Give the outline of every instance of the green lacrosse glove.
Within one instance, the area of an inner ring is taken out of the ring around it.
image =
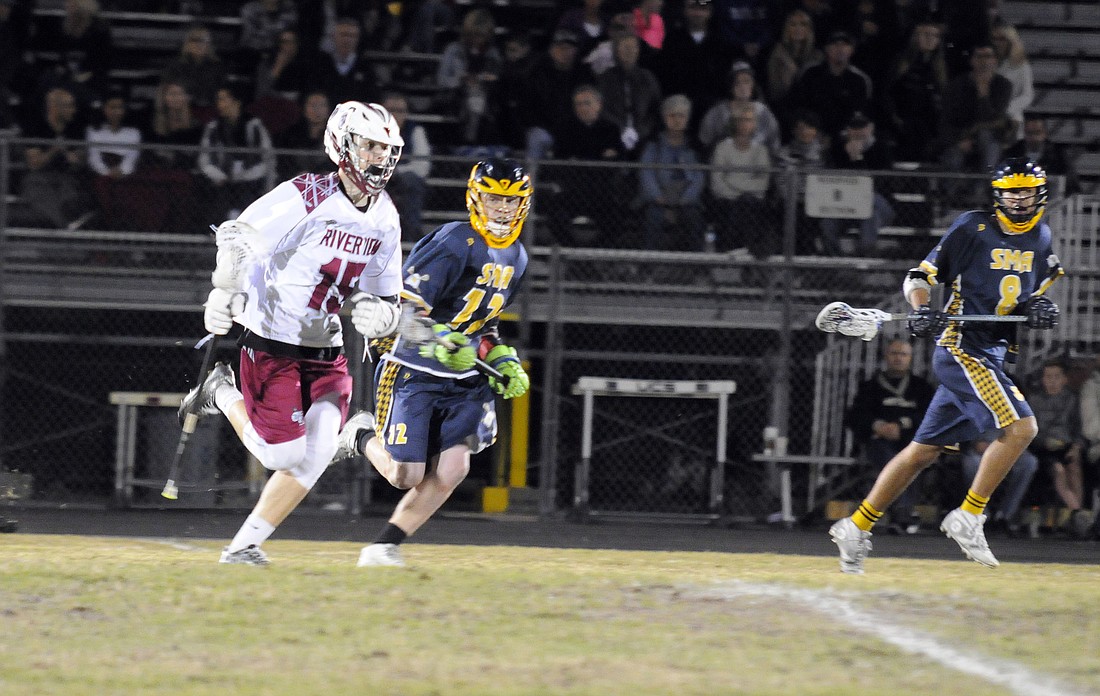
[[[508,378],[506,383],[488,376],[490,387],[498,394],[502,395],[506,399],[512,399],[523,395],[528,391],[530,384],[530,379],[520,363],[515,349],[505,345],[497,345],[486,356],[486,362]]]
[[[449,369],[458,372],[462,372],[472,369],[475,363],[476,355],[475,348],[470,345],[469,338],[458,332],[453,331],[444,324],[436,324],[431,328],[437,337],[451,344],[451,348],[436,342],[425,344],[419,348],[419,353],[422,357],[435,359]]]

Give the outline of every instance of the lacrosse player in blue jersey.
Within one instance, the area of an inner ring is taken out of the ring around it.
[[[437,511],[469,472],[470,456],[496,441],[495,393],[508,400],[525,394],[530,384],[515,349],[502,343],[497,330],[499,316],[518,291],[529,259],[518,239],[531,205],[532,182],[520,163],[505,159],[491,159],[475,164],[469,177],[466,198],[469,220],[447,223],[419,241],[404,262],[402,303],[434,321],[433,331],[451,344],[449,348],[434,342],[418,346],[400,334],[375,346],[385,351],[377,368],[375,382],[375,413],[361,412],[350,418],[340,433],[339,459],[363,454],[391,485],[407,491],[379,535],[360,554],[358,566],[404,565],[399,546]],[[477,357],[504,375],[505,381],[483,376],[474,369]]]
[[[943,238],[919,266],[909,272],[903,284],[903,293],[916,314],[908,328],[917,337],[939,336],[932,365],[940,384],[912,442],[886,464],[868,495],[853,515],[832,525],[830,535],[839,548],[841,571],[862,574],[864,560],[871,548],[871,529],[888,507],[938,455],[942,448],[1001,430],[985,452],[962,505],[945,516],[940,529],[957,542],[967,557],[990,568],[998,565],[984,537],[985,504],[1037,432],[1036,418],[1019,390],[1002,368],[1007,351],[1014,350],[1016,324],[950,322],[951,315],[1023,315],[1030,329],[1051,329],[1058,323],[1059,309],[1044,294],[1054,279],[1063,272],[1051,246],[1051,229],[1042,219],[1047,200],[1047,178],[1043,169],[1027,159],[1008,159],[998,166],[991,181],[995,212],[969,211],[959,216]],[[943,311],[929,306],[932,285],[944,283],[948,294]]]

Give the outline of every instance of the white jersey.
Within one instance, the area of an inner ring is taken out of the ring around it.
[[[258,229],[265,255],[249,272],[243,289],[247,294],[245,309],[235,320],[262,338],[300,346],[321,348],[343,346],[339,311],[345,300],[359,290],[378,296],[397,296],[402,288],[399,216],[387,192],[381,192],[366,212],[355,207],[342,191],[336,173],[326,175],[304,174],[281,184],[251,204],[237,219]]]

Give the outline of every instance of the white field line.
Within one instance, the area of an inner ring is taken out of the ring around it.
[[[207,551],[202,547],[196,546],[171,538],[132,538],[136,541],[140,541],[166,545],[177,550],[190,551]]]
[[[745,597],[777,598],[798,603],[860,632],[869,634],[906,652],[925,656],[945,667],[978,677],[994,684],[1005,687],[1012,693],[1021,696],[1078,696],[1081,692],[1071,690],[1054,679],[1011,661],[986,656],[970,649],[949,644],[919,630],[895,622],[883,614],[858,608],[853,602],[826,591],[789,587],[778,585],[732,581],[705,588],[692,587],[692,596],[730,600]]]

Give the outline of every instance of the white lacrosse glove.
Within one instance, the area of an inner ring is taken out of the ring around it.
[[[244,307],[245,293],[232,293],[216,287],[211,290],[204,307],[204,325],[207,332],[220,336],[228,334],[233,325],[233,317],[242,312]]]
[[[400,317],[399,309],[397,305],[383,300],[376,296],[360,292],[351,297],[349,301],[353,304],[351,315],[351,321],[356,330],[368,339],[380,338],[394,333],[398,328]]]

